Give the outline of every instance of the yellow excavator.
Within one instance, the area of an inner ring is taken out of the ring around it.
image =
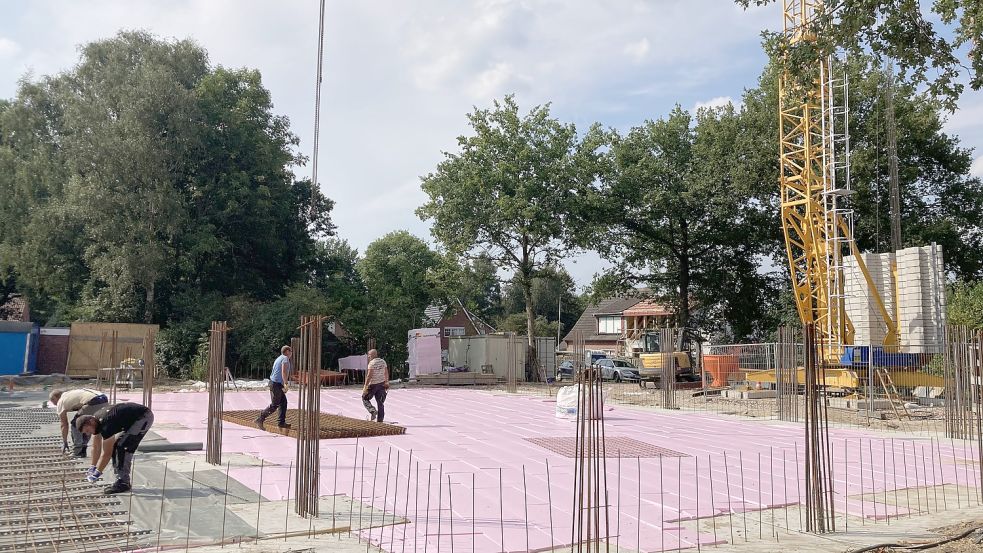
[[[678,338],[671,356],[677,382],[698,382],[700,378],[697,370],[699,345],[703,342],[699,335],[690,329],[684,329],[678,333]],[[663,365],[667,356],[662,352],[659,332],[645,332],[638,337],[643,350],[637,354],[639,372],[641,377],[640,384],[644,387],[645,383],[658,381],[663,373]]]

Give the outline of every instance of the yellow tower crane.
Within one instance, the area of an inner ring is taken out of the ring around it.
[[[825,53],[819,60],[810,85],[805,85],[786,68],[779,82],[779,103],[781,215],[792,282],[798,312],[803,323],[815,325],[818,344],[822,345],[828,359],[838,356],[840,346],[852,344],[854,340],[854,327],[846,311],[845,257],[852,254],[867,286],[869,300],[876,305],[886,325],[885,345],[896,345],[898,341],[898,326],[893,314],[889,312],[854,242],[852,232],[852,213],[846,206],[850,193],[849,183],[848,98],[844,85],[840,103],[836,97],[840,81],[833,77],[834,61],[832,53]],[[790,45],[816,44],[815,22],[826,7],[824,0],[783,0],[783,32]]]

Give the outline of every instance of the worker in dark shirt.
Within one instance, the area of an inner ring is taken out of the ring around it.
[[[112,461],[116,477],[115,483],[105,488],[104,493],[111,494],[126,492],[131,489],[130,471],[133,455],[145,435],[152,425],[154,419],[152,411],[143,405],[132,403],[120,403],[105,411],[96,414],[79,417],[76,422],[79,431],[86,436],[93,436],[92,466],[87,470],[87,481],[94,483],[99,480],[105,467]]]

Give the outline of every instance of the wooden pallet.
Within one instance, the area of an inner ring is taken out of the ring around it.
[[[362,438],[367,437],[395,435],[403,435],[406,431],[405,427],[335,415],[320,413],[320,439]],[[276,414],[271,415],[265,422],[263,430],[293,437],[297,437],[297,429],[299,425],[299,410],[287,410],[286,422],[292,426],[288,429],[282,429],[277,426]],[[222,416],[223,420],[244,426],[256,427],[255,421],[259,414],[260,410],[242,410],[240,411],[225,411]]]

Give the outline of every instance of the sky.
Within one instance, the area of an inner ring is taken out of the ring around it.
[[[339,235],[360,250],[390,231],[404,229],[431,242],[429,227],[413,211],[426,200],[419,183],[467,131],[466,113],[513,92],[522,109],[549,102],[554,116],[583,130],[595,122],[622,129],[666,115],[676,103],[687,109],[739,100],[744,89],[755,86],[766,59],[760,47],[760,32],[780,25],[780,4],[744,11],[729,0],[331,0],[327,2],[319,175],[323,192],[337,202],[333,216]],[[274,111],[289,117],[303,153],[310,155],[313,133],[318,0],[169,0],[165,2],[38,0],[0,0],[0,97],[14,97],[18,78],[56,73],[77,63],[79,44],[112,36],[120,30],[144,29],[164,38],[192,38],[208,50],[213,65],[259,69],[274,101]],[[976,148],[973,172],[983,177],[983,93],[967,93],[946,128],[960,137],[964,146]],[[584,252],[566,265],[580,286],[586,285],[605,265],[596,255]],[[298,175],[309,176],[311,166],[297,168]]]

